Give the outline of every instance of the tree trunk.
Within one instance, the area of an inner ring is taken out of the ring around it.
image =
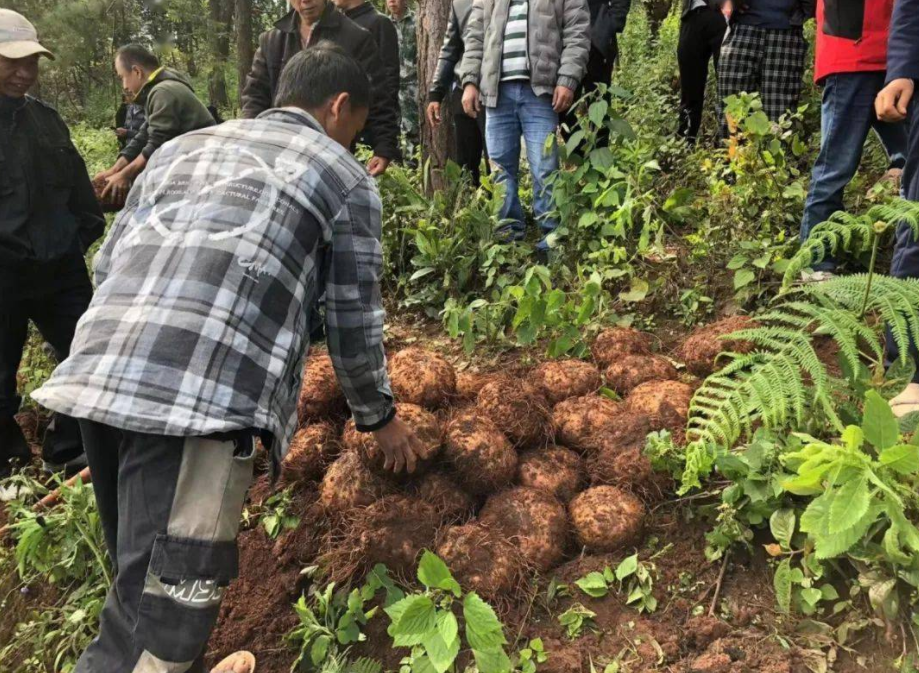
[[[232,13],[235,4],[233,0],[209,0],[208,38],[211,63],[208,88],[210,104],[219,107],[229,107],[229,102],[226,81],[226,66],[229,59]]]
[[[417,19],[418,73],[420,95],[425,108],[428,93],[434,74],[451,10],[451,0],[420,0],[416,15]],[[442,122],[436,130],[432,129],[426,119],[426,115],[422,114],[421,127],[422,161],[431,163],[431,188],[438,189],[442,187],[442,170],[448,159],[455,159],[454,132],[448,99],[442,106]]]
[[[238,94],[239,103],[241,106],[241,98],[243,89],[254,58],[253,26],[252,15],[252,0],[236,0],[236,30],[237,52]]]

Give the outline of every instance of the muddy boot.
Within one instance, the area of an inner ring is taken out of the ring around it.
[[[61,414],[53,414],[43,440],[41,453],[45,470],[54,473],[63,473],[66,478],[78,472],[87,465],[82,442],[82,438],[78,423],[75,419]]]
[[[0,418],[0,479],[10,476],[13,468],[26,465],[31,461],[32,456],[31,451],[20,427],[14,417]]]

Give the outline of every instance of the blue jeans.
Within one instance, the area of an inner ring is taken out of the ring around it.
[[[833,213],[844,209],[844,190],[857,172],[862,156],[864,144],[872,127],[876,131],[889,157],[891,169],[905,166],[908,132],[906,123],[889,124],[879,121],[875,115],[874,103],[876,96],[884,86],[885,72],[856,72],[829,76],[825,81],[822,105],[821,149],[814,166],[801,229],[801,241],[805,241],[814,227],[828,220]],[[814,266],[814,270],[833,271],[836,266],[836,261],[828,258]]]
[[[897,278],[919,278],[919,246],[908,224],[901,223],[896,232],[890,275]],[[906,153],[907,160],[903,175],[902,190],[904,198],[919,202],[919,108],[915,102],[911,106],[909,117],[906,123],[908,128],[908,147]],[[899,350],[888,328],[887,339],[888,365],[899,357]],[[910,352],[918,367],[912,382],[919,382],[919,352],[914,344],[910,344]]]
[[[548,177],[559,167],[558,151],[555,145],[549,150],[545,149],[547,139],[555,134],[558,126],[558,114],[552,109],[551,96],[536,96],[529,81],[513,81],[500,84],[497,106],[486,111],[486,143],[495,175],[495,182],[506,185],[506,193],[500,213],[502,220],[510,220],[500,228],[510,241],[523,239],[526,229],[523,209],[519,196],[520,139],[522,134],[526,144],[527,157],[533,180],[535,216],[545,236],[558,226],[557,220],[548,217],[553,207],[551,186],[547,184]],[[548,247],[544,237],[537,246],[543,250]]]

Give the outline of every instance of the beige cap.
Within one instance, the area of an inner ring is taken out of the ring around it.
[[[6,9],[0,9],[0,56],[12,59],[25,58],[37,54],[46,56],[53,59],[53,54],[39,43],[36,29],[25,17],[14,11]]]

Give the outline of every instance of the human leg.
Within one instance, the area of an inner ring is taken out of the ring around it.
[[[730,96],[745,92],[756,92],[760,90],[761,78],[761,68],[765,43],[763,30],[745,25],[734,25],[727,31],[721,48],[718,69],[718,114],[720,121],[722,138],[727,138],[731,131],[725,112],[724,100]]]
[[[17,394],[17,375],[28,332],[28,304],[24,301],[0,300],[0,477],[7,476],[13,464],[28,462],[31,457],[30,449],[14,416],[19,410],[21,399]]]
[[[800,28],[784,30],[765,30],[765,46],[762,70],[761,94],[764,111],[771,120],[776,121],[784,114],[797,108],[803,86],[803,81],[808,45]]]
[[[529,88],[529,83],[509,82],[500,85],[497,106],[487,109],[486,126],[486,141],[489,153],[489,160],[495,173],[495,183],[505,185],[504,202],[500,211],[502,223],[498,230],[512,240],[523,239],[525,232],[525,223],[523,210],[519,197],[519,173],[521,122],[518,116],[517,100],[523,87]]]
[[[846,73],[829,76],[825,81],[822,106],[821,131],[821,148],[813,168],[800,234],[802,242],[807,240],[813,228],[829,219],[832,214],[844,208],[843,198],[845,189],[857,171],[862,157],[864,144],[875,117],[874,101],[877,91],[871,73]],[[833,272],[837,266],[835,260],[828,258],[814,266],[814,270]]]
[[[252,433],[241,432],[209,437],[164,437],[123,431],[118,471],[117,573],[102,613],[99,634],[79,659],[75,673],[141,672],[196,673],[203,671],[203,655],[228,583],[238,575],[237,531],[245,495],[252,478],[254,447]]]
[[[545,250],[548,245],[545,237],[558,226],[558,221],[550,216],[553,209],[552,188],[549,179],[559,166],[558,146],[555,138],[558,127],[558,114],[552,109],[551,96],[537,96],[528,85],[522,95],[518,107],[530,170],[533,178],[534,214],[544,236],[537,247]]]

